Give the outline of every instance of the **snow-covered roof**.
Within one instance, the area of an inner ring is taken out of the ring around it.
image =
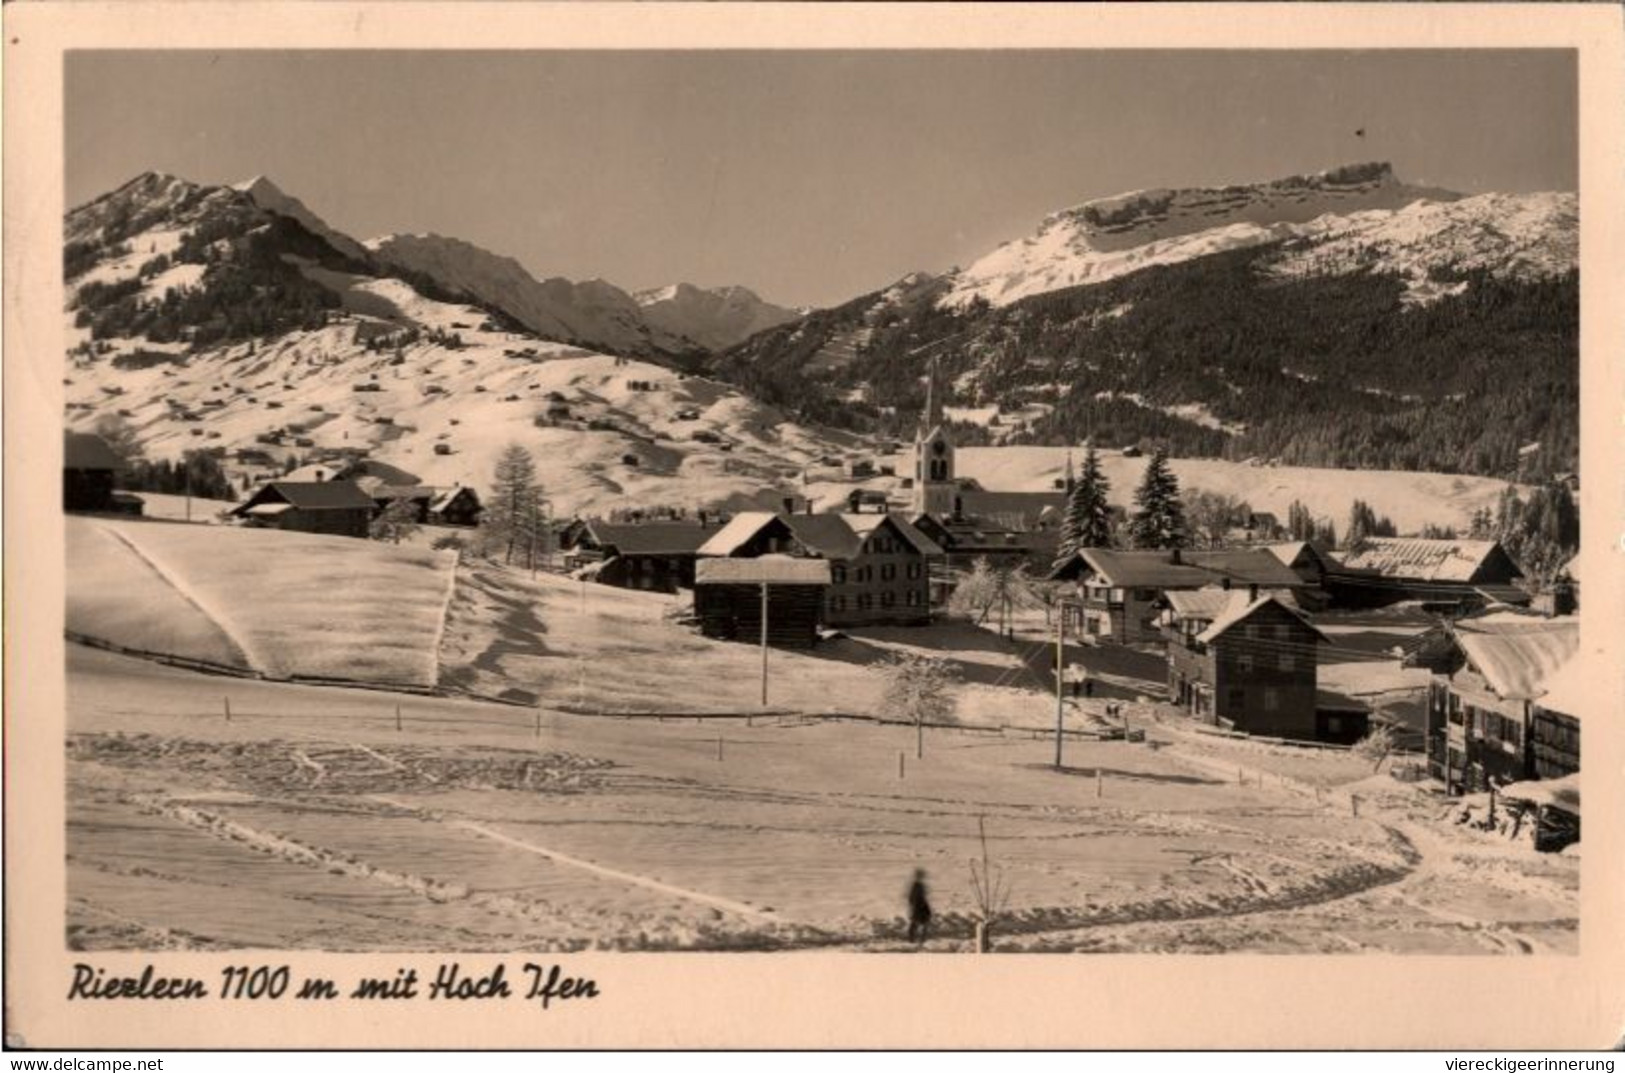
[[[1529,616],[1497,615],[1462,622],[1456,628],[1457,640],[1471,665],[1479,672],[1496,695],[1507,700],[1531,700],[1540,697],[1547,690],[1546,679],[1573,656],[1579,645],[1578,620],[1572,618],[1540,619]]]
[[[1329,640],[1293,608],[1273,595],[1267,594],[1251,600],[1246,592],[1231,592],[1231,605],[1206,629],[1196,639],[1204,644],[1211,643],[1267,605],[1274,604],[1281,607],[1300,621],[1321,640]]]
[[[774,512],[753,511],[738,513],[697,549],[700,556],[729,556],[778,516]]]
[[[1602,660],[1577,652],[1545,678],[1546,692],[1537,699],[1541,708],[1581,720],[1594,708],[1616,703],[1621,681],[1619,671],[1606,665]]]
[[[1214,586],[1193,590],[1173,590],[1166,593],[1166,598],[1175,615],[1180,618],[1214,620],[1227,609],[1237,591]]]
[[[1505,555],[1496,541],[1410,538],[1367,538],[1344,555],[1343,567],[1351,571],[1375,573],[1387,577],[1429,581],[1470,582],[1495,554]]]
[[[1580,807],[1580,794],[1579,773],[1575,772],[1560,778],[1548,780],[1526,780],[1512,783],[1500,788],[1499,795],[1504,799],[1527,802],[1531,804],[1556,806],[1578,815]]]
[[[830,565],[826,560],[793,557],[785,555],[770,554],[752,558],[710,558],[698,560],[696,571],[696,584],[732,583],[737,584],[781,584],[826,585],[831,582]]]

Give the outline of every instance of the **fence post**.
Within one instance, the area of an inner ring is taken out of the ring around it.
[[[403,731],[403,724],[401,706],[398,702],[395,705],[395,721],[397,732]]]
[[[719,734],[716,741],[716,758],[718,762],[723,761],[723,737]]]
[[[1353,817],[1357,818],[1359,815],[1359,796],[1351,793],[1350,798],[1351,812]]]
[[[905,778],[905,751],[898,751],[897,775],[900,780]]]
[[[1103,770],[1097,767],[1095,772],[1096,776],[1096,795],[1098,799],[1103,796]]]
[[[229,696],[223,698],[224,716],[227,723],[231,722],[231,711],[229,699]]]

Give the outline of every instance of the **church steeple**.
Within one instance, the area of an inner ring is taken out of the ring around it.
[[[943,422],[942,399],[938,383],[938,360],[934,355],[930,361],[928,372],[925,405],[916,439],[924,439]]]
[[[938,363],[934,357],[930,364],[927,384],[926,403],[916,437],[916,459],[913,504],[915,512],[945,516],[954,512],[954,502],[957,485],[954,473],[954,447],[943,424],[943,396],[937,381]]]

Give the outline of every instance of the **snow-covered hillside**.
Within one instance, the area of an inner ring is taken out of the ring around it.
[[[639,292],[634,296],[648,325],[671,336],[689,339],[708,349],[719,351],[735,344],[758,332],[795,319],[797,312],[765,301],[748,288],[737,286],[703,289],[684,282],[667,287]]]
[[[487,487],[497,454],[511,441],[530,447],[555,512],[566,514],[629,507],[731,507],[775,504],[798,489],[802,465],[856,445],[854,437],[806,429],[727,385],[633,358],[603,354],[510,329],[480,306],[437,300],[368,261],[351,260],[318,230],[326,225],[267,183],[211,189],[153,173],[70,213],[65,226],[72,246],[68,301],[67,425],[85,430],[110,417],[126,422],[150,458],[176,458],[189,449],[217,449],[236,478],[272,475],[286,463],[324,449],[361,448],[434,484]],[[259,316],[294,307],[312,323],[259,332]],[[238,460],[243,449],[268,454],[271,466]],[[285,296],[254,307],[268,287]]]
[[[1094,201],[1049,215],[1033,236],[1006,243],[953,275],[943,305],[958,308],[979,297],[997,306],[1061,288],[1101,282],[1153,265],[1177,263],[1227,250],[1295,238],[1307,240],[1283,257],[1283,271],[1343,272],[1359,268],[1410,273],[1420,265],[1416,294],[1425,300],[1425,268],[1450,266],[1551,274],[1576,264],[1577,219],[1573,194],[1492,195],[1464,198],[1452,192],[1402,183],[1388,164],[1364,164],[1252,185],[1174,190],[1147,190]]]

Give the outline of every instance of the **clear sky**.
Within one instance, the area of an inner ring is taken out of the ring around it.
[[[65,155],[68,204],[77,205],[149,169],[211,184],[267,175],[335,227],[360,239],[391,232],[439,232],[515,257],[537,276],[600,277],[632,290],[683,280],[706,286],[741,283],[782,304],[834,304],[918,269],[940,271],[1032,231],[1048,212],[1135,188],[1252,182],[1364,160],[1390,160],[1403,180],[1470,192],[1575,189],[1577,169],[1577,85],[1572,52],[1454,50],[1362,52],[364,52],[76,52],[67,61]]]

